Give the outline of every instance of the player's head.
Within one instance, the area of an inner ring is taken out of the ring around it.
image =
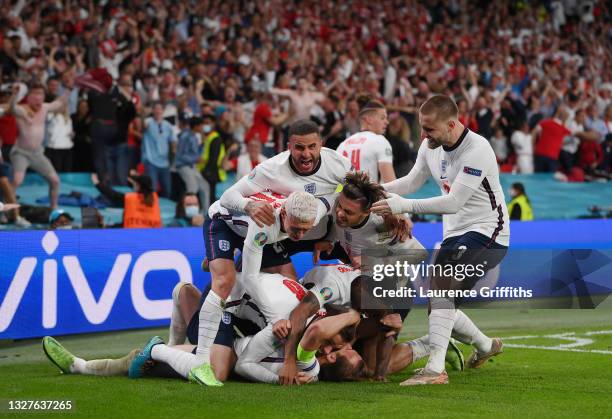
[[[362,357],[349,345],[341,349],[322,356],[318,358],[320,365],[319,379],[322,381],[352,381],[360,379],[364,375],[365,363]]]
[[[45,94],[45,90],[42,84],[35,83],[29,87],[27,98],[27,103],[33,111],[38,111],[42,106],[44,102]]]
[[[458,109],[456,104],[450,96],[442,95],[435,95],[430,98],[421,105],[419,112],[419,122],[421,126],[421,139],[427,138],[429,148],[434,149],[442,145],[448,144],[452,144],[452,134],[454,129],[460,125],[458,118]]]
[[[346,176],[342,191],[338,197],[335,208],[336,222],[338,226],[344,228],[357,226],[365,220],[369,213],[370,208],[373,203],[384,199],[384,189],[378,184],[371,181],[367,172],[349,172]]]
[[[311,194],[304,192],[292,192],[283,204],[280,212],[282,228],[286,232],[290,239],[297,241],[302,239],[305,234],[313,227],[316,219],[317,211],[317,199]]]
[[[290,163],[293,169],[299,174],[309,174],[317,169],[320,162],[320,155],[322,144],[322,140],[319,133],[319,126],[314,122],[307,119],[295,121],[289,128],[288,136],[289,140],[288,147],[290,151]]]
[[[387,112],[384,105],[380,102],[375,100],[370,100],[366,95],[367,101],[363,97],[358,98],[358,102],[360,105],[359,118],[361,127],[363,130],[367,130],[379,135],[383,135],[387,128],[389,122]]]

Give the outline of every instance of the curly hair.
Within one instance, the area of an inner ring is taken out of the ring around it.
[[[343,186],[342,192],[347,198],[360,201],[362,210],[365,211],[369,210],[372,204],[385,198],[384,190],[382,186],[370,180],[369,176],[366,172],[360,171],[350,172],[345,176],[345,183]]]

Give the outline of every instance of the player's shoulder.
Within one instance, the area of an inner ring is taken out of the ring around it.
[[[488,152],[493,152],[493,150],[489,140],[477,133],[470,130],[469,129],[464,142],[466,146],[465,151],[471,152],[475,151],[477,152],[481,152],[485,150]]]
[[[283,168],[288,168],[289,151],[284,151],[266,160],[259,163],[255,169],[253,169],[252,174],[258,172],[262,174],[265,174],[269,177],[275,178]]]
[[[350,170],[351,165],[350,161],[347,158],[343,156],[337,151],[326,147],[321,147],[321,155],[322,163],[327,166],[332,165],[339,166],[343,168],[349,168],[346,170]]]

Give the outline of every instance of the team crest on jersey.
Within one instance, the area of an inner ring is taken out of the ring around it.
[[[333,296],[333,292],[331,288],[327,287],[325,287],[320,290],[320,293],[322,297],[325,301],[329,300]]]
[[[225,251],[231,250],[230,249],[230,245],[229,241],[225,240],[219,240],[218,245],[220,250]]]
[[[227,325],[231,324],[231,317],[230,313],[226,312],[223,312],[222,318],[222,322]]]
[[[316,193],[316,183],[310,183],[305,185],[304,184],[304,189],[307,193],[314,194]]]
[[[446,172],[448,163],[447,160],[441,160],[441,172],[443,176]]]
[[[464,166],[463,171],[464,173],[480,177],[482,173],[482,170],[476,169],[466,166]]]
[[[267,235],[263,232],[260,232],[256,234],[254,238],[254,243],[259,246],[264,246],[266,243],[268,239]]]

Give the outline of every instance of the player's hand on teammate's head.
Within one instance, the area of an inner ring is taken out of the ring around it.
[[[325,252],[328,256],[330,254],[333,249],[334,245],[331,241],[324,240],[316,243],[314,247],[313,256],[313,264],[318,264],[320,260],[320,256],[321,252]]]
[[[269,226],[274,224],[275,220],[274,210],[272,206],[268,203],[259,201],[252,201],[247,204],[245,208],[245,212],[254,220],[259,227],[263,227],[265,225]]]
[[[393,196],[387,199],[375,202],[371,207],[370,211],[380,216],[384,216],[402,213],[402,204],[405,199],[399,196]]]
[[[289,320],[287,319],[282,319],[278,321],[273,325],[273,334],[278,338],[276,339],[282,340],[286,339],[289,335],[291,330],[291,324]]]

